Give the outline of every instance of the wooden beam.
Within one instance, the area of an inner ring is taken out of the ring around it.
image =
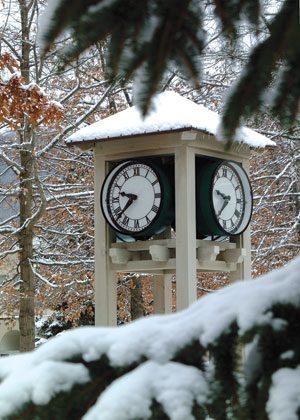
[[[127,264],[112,264],[111,269],[117,272],[133,272],[156,273],[162,270],[170,270],[171,272],[175,272],[175,258],[171,258],[167,261],[163,261],[143,260],[132,260],[127,262]]]
[[[169,249],[165,246],[157,245],[150,245],[149,250],[151,256],[153,261],[168,261],[170,257]]]
[[[109,256],[111,257],[112,263],[117,264],[126,264],[129,260],[131,256],[130,257],[130,253],[128,250],[119,248],[110,248],[109,251]]]
[[[247,254],[247,252],[245,248],[237,248],[235,249],[228,249],[220,253],[220,260],[224,260],[227,263],[234,263],[239,264],[237,263],[242,263]]]
[[[197,271],[200,272],[223,272],[221,271],[228,272],[235,272],[237,269],[237,264],[233,263],[227,263],[224,261],[214,260],[216,261],[204,261],[202,262],[198,260],[197,265]]]
[[[203,261],[215,261],[217,256],[220,252],[220,247],[215,245],[213,246],[205,246],[207,247],[202,246],[197,249],[197,254],[198,260]]]

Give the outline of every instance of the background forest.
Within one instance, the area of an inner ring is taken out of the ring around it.
[[[57,57],[62,47],[70,41],[70,34],[66,33],[56,40],[50,52],[41,58],[37,42],[40,17],[46,4],[44,0],[3,0],[1,4],[0,77],[0,270],[1,292],[0,311],[13,321],[15,314],[20,314],[21,349],[33,349],[35,336],[34,314],[40,319],[46,309],[55,310],[65,327],[93,321],[93,158],[91,153],[81,153],[65,146],[64,141],[67,135],[78,129],[132,105],[133,100],[132,83],[121,78],[111,79],[107,73],[106,40],[97,42],[63,70]],[[284,128],[266,112],[261,112],[247,121],[247,125],[257,130],[277,143],[277,147],[253,157],[251,175],[255,203],[251,229],[253,269],[253,277],[285,264],[299,253],[300,216],[299,189],[299,124],[295,124],[293,129]],[[227,90],[239,76],[252,48],[269,35],[271,21],[283,2],[271,0],[266,2],[259,27],[251,29],[249,25],[239,24],[239,42],[233,43],[221,36],[222,28],[218,26],[210,2],[205,2],[204,24],[207,36],[202,55],[202,78],[199,86],[194,87],[176,67],[166,73],[158,89],[172,90],[214,111],[221,111]],[[130,319],[130,296],[135,294],[138,282],[135,276],[120,277],[119,288],[120,299],[119,312],[120,323]],[[226,276],[207,275],[199,278],[199,295],[223,286],[227,281]],[[151,278],[142,276],[146,315],[151,312]]]

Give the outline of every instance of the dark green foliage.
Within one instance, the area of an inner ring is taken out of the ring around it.
[[[240,0],[231,1],[225,0],[214,0],[215,11],[216,17],[220,19],[224,33],[229,37],[235,39],[238,35],[237,26],[241,18],[245,16],[253,25],[257,25],[260,13],[260,2],[257,0],[248,1]]]
[[[41,338],[49,338],[54,336],[62,332],[73,328],[79,326],[94,325],[95,321],[94,316],[94,306],[93,302],[87,302],[86,306],[87,308],[80,313],[80,316],[75,326],[73,321],[67,319],[68,313],[68,306],[67,302],[63,302],[60,306],[59,304],[53,314],[42,322],[42,324],[37,327],[36,331],[36,335]]]
[[[228,331],[223,333],[218,339],[215,344],[209,347],[210,360],[214,366],[214,371],[212,387],[213,389],[212,399],[210,409],[210,415],[216,420],[224,420],[224,413],[229,413],[237,418],[244,418],[239,416],[240,405],[239,398],[239,392],[238,371],[240,354],[238,348],[238,341],[237,326],[234,322],[231,326]]]
[[[173,361],[187,365],[194,366],[202,370],[204,370],[204,360],[207,350],[199,343],[200,342],[196,340],[190,344],[186,346],[175,354],[174,358],[172,359]]]
[[[169,418],[164,412],[160,404],[155,401],[153,401],[151,408],[152,416],[153,414],[153,419],[169,420]],[[142,420],[144,419],[139,419]]]
[[[124,80],[129,79],[139,70],[137,102],[145,115],[148,111],[152,97],[160,88],[160,83],[167,70],[174,68],[181,73],[198,88],[201,74],[199,58],[202,54],[205,42],[203,26],[204,18],[200,2],[196,0],[117,0],[109,2],[98,0],[61,0],[55,11],[51,25],[43,33],[44,48],[48,49],[63,29],[71,30],[73,39],[61,57],[63,65],[71,61],[90,46],[103,39],[108,39],[108,65],[111,77],[119,77]],[[224,108],[222,138],[230,147],[235,130],[245,119],[270,105],[272,111],[285,126],[291,126],[297,117],[300,95],[300,43],[299,4],[298,0],[285,0],[281,9],[269,26],[269,36],[257,45],[251,55],[242,75],[227,101]],[[258,28],[261,12],[258,0],[214,0],[212,4],[217,19],[219,20],[224,37],[233,41],[238,40],[240,20],[246,17],[248,23]],[[268,88],[272,89],[272,101],[265,97]]]
[[[122,420],[144,420],[143,415],[149,411],[151,420],[168,420],[169,416],[178,419],[192,418],[198,420],[210,418],[214,420],[274,420],[274,411],[282,410],[282,418],[300,419],[299,387],[300,363],[300,293],[297,289],[299,281],[299,259],[276,275],[269,275],[262,279],[238,283],[202,299],[181,314],[144,318],[128,325],[115,328],[86,328],[68,332],[44,344],[32,354],[0,361],[0,415],[3,402],[9,401],[9,417],[2,416],[3,420],[68,420],[80,420],[83,416],[108,420],[115,413],[114,420],[122,413]],[[46,380],[37,383],[31,379],[39,378],[42,373]],[[20,395],[23,405],[18,405],[15,395]],[[48,402],[47,398],[53,391],[57,391]],[[280,399],[283,391],[283,407]]]
[[[26,420],[61,420],[65,419],[80,420],[86,412],[96,401],[98,397],[105,388],[117,378],[125,374],[136,367],[136,364],[127,367],[117,368],[111,368],[107,356],[102,356],[98,361],[87,363],[80,356],[65,361],[73,363],[80,363],[88,368],[90,376],[90,381],[86,384],[74,385],[71,392],[61,392],[54,396],[48,404],[44,405],[40,405],[28,404],[24,405],[22,409],[16,411],[15,415],[7,417],[5,420],[15,420],[19,419]]]
[[[98,1],[77,1],[70,8],[69,1],[63,0],[55,11],[53,24],[45,34],[45,41],[49,45],[60,31],[65,27],[71,29],[74,40],[64,51],[63,62],[67,63],[75,58],[92,44],[109,37],[109,46],[108,67],[111,77],[119,76],[126,79],[132,78],[133,73],[142,65],[144,70],[144,89],[138,99],[144,113],[146,113],[152,96],[159,90],[159,84],[166,70],[168,63],[173,62],[186,72],[196,85],[200,76],[200,70],[198,64],[198,56],[202,51],[204,43],[204,36],[201,27],[202,14],[199,2],[192,0],[170,0],[166,1],[156,0],[146,0],[142,2],[137,2],[133,0],[117,0],[105,5]],[[69,10],[66,15],[65,9]]]
[[[215,420],[230,420],[234,419],[245,420],[252,418],[259,420],[267,420],[266,405],[268,400],[272,376],[277,370],[283,367],[296,368],[300,363],[300,343],[299,339],[300,321],[300,309],[290,304],[277,304],[268,310],[270,321],[261,325],[260,323],[240,338],[236,321],[216,339],[214,343],[205,348],[196,340],[186,345],[175,354],[172,360],[182,364],[194,366],[203,371],[207,370],[203,361],[204,352],[209,352],[209,364],[208,379],[211,389],[211,395],[206,405],[200,406],[195,403],[193,412],[196,419],[205,419],[206,414]],[[19,418],[26,420],[68,419],[79,420],[83,415],[94,403],[103,390],[117,378],[132,370],[142,362],[119,368],[113,368],[106,356],[102,356],[98,361],[87,363],[80,356],[72,358],[71,363],[82,363],[88,368],[91,378],[88,384],[75,385],[70,393],[62,392],[57,395],[45,406],[36,406],[32,404],[27,404],[13,416],[4,420],[15,420]],[[251,373],[247,375],[247,365],[252,363],[251,354],[245,364],[246,373],[243,372],[242,343],[253,342],[252,352],[257,352],[260,356],[256,358],[255,365],[250,368]],[[168,419],[161,404],[154,400],[151,407],[152,415],[151,419]],[[282,358],[281,355],[290,350],[294,351],[292,358]]]
[[[281,368],[287,367],[296,368],[300,363],[300,342],[299,338],[300,324],[300,312],[299,307],[295,307],[289,304],[277,305],[271,308],[272,318],[278,322],[278,330],[270,325],[257,326],[252,332],[256,338],[256,347],[255,351],[259,354],[259,362],[256,367],[256,374],[249,378],[246,377],[246,394],[247,398],[246,405],[246,410],[249,418],[254,418],[258,420],[263,420],[267,418],[265,408],[269,395],[269,391],[272,375]],[[294,355],[290,358],[282,358],[281,355],[292,350]]]
[[[223,121],[223,135],[229,147],[232,142],[232,132],[240,125],[242,118],[246,118],[266,107],[271,100],[271,108],[285,126],[291,126],[295,119],[298,111],[300,95],[300,37],[299,14],[299,4],[297,0],[286,0],[281,10],[269,27],[270,35],[253,50],[246,67],[237,85],[227,100],[224,108]],[[274,90],[273,98],[265,97],[266,89],[271,85]]]
[[[70,321],[66,321],[51,317],[48,319],[37,329],[36,334],[39,337],[45,338],[49,338],[71,328],[72,328],[72,324]]]

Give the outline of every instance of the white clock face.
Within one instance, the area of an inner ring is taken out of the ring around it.
[[[102,206],[106,219],[112,224],[115,229],[127,234],[141,232],[148,228],[156,218],[159,213],[162,201],[162,189],[160,181],[155,171],[147,164],[140,162],[131,161],[117,166],[110,174],[107,178],[104,185],[102,195]]]
[[[220,164],[214,175],[212,193],[212,200],[213,208],[217,222],[224,232],[231,234],[239,234],[244,230],[250,221],[252,209],[252,197],[251,188],[246,174],[242,168],[237,164],[233,162],[228,162]]]

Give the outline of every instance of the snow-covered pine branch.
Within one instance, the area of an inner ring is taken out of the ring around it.
[[[300,293],[299,282],[300,260],[299,256],[290,264],[254,280],[238,282],[201,299],[184,311],[175,314],[147,317],[118,328],[101,328],[89,327],[79,328],[52,339],[31,353],[0,359],[0,417],[4,420],[29,415],[37,420],[44,420],[45,417],[78,420],[133,420],[139,418],[157,420],[167,417],[171,420],[191,420],[209,418],[220,420],[258,418],[265,420],[299,419],[300,345],[297,332],[300,319]],[[245,346],[246,357],[241,358],[239,346]]]

